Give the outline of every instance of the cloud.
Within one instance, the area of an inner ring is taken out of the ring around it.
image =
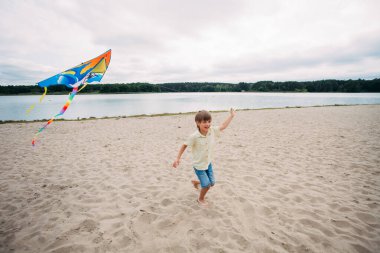
[[[331,78],[365,78],[380,75],[377,67],[380,60],[379,36],[380,28],[380,16],[376,13],[380,6],[380,2],[375,0],[329,1],[294,0],[290,1],[271,0],[267,1],[250,0],[183,0],[177,1],[165,0],[159,1],[153,0],[131,1],[133,0],[89,1],[60,0],[54,1],[43,0],[19,1],[4,0],[0,2],[0,15],[5,22],[0,22],[0,83],[23,81],[34,83],[91,58],[111,48],[113,52],[110,67],[103,82],[132,82],[143,81],[154,82],[219,81],[233,82],[267,80],[297,80]]]

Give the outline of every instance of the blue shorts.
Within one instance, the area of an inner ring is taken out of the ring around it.
[[[207,170],[198,170],[194,168],[195,173],[197,176],[200,182],[202,188],[206,188],[215,184],[215,177],[214,179],[212,164],[210,163]]]

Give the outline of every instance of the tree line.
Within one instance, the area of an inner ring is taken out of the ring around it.
[[[189,82],[167,83],[154,84],[148,83],[126,83],[104,84],[88,84],[80,93],[98,93],[102,94],[123,93],[149,93],[172,92],[261,92],[380,92],[380,79],[366,80],[362,79],[354,80],[330,80],[308,81],[288,81],[284,82],[262,81],[252,83],[248,82],[232,83],[206,82]],[[36,85],[24,86],[26,85],[13,85],[9,86],[0,86],[0,95],[35,94],[41,94],[44,89]],[[66,94],[72,90],[64,85],[60,86],[52,86],[48,88],[49,94]]]

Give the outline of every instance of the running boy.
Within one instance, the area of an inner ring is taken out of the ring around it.
[[[210,113],[204,110],[197,113],[195,117],[195,120],[198,130],[188,137],[184,144],[181,146],[176,159],[173,163],[174,168],[178,167],[182,155],[189,145],[191,149],[193,161],[193,167],[199,181],[192,180],[194,187],[198,188],[199,183],[201,186],[201,191],[197,202],[202,205],[206,205],[205,196],[208,191],[215,183],[212,165],[213,150],[216,144],[216,138],[220,137],[220,132],[227,128],[235,115],[235,110],[231,108],[230,110],[230,114],[223,124],[218,127],[212,127],[211,124],[212,118]]]

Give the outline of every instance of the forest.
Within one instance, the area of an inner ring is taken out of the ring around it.
[[[355,93],[360,92],[380,92],[380,79],[367,80],[362,79],[354,80],[330,80],[308,81],[290,81],[280,82],[268,81],[231,83],[209,82],[189,82],[167,83],[151,84],[153,83],[124,83],[102,84],[90,84],[80,93],[100,94],[135,93],[149,93],[172,92],[345,92]],[[8,86],[0,86],[0,95],[34,95],[43,93],[43,88],[36,85],[10,85]],[[51,86],[47,89],[49,94],[66,94],[72,90],[64,86]]]

